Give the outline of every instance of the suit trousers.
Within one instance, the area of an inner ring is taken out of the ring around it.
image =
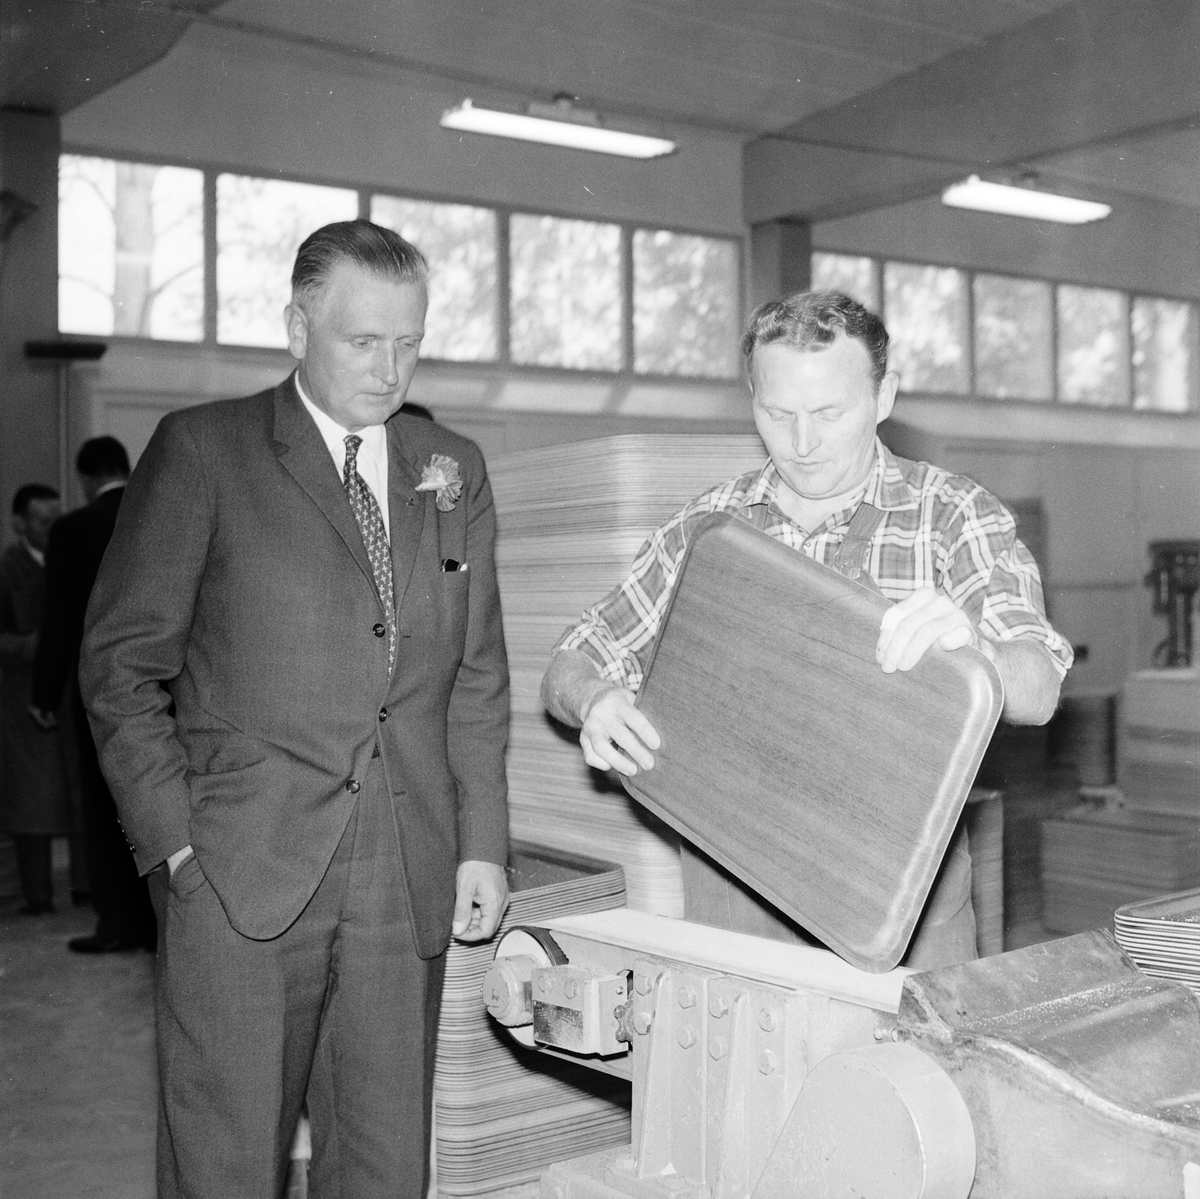
[[[223,1199],[283,1195],[289,1150],[302,1105],[306,1100],[314,1139],[308,1191],[312,1199],[424,1199],[428,1185],[434,1055],[445,955],[422,961],[414,948],[392,802],[379,757],[372,760],[353,812],[322,882],[296,921],[279,937],[259,942],[233,930],[196,857],[187,858],[168,882],[165,867],[154,874],[160,926],[156,1006],[160,1091],[158,1162],[158,1199]]]

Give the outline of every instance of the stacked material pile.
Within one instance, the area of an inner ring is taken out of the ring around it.
[[[1085,804],[1043,824],[1043,922],[1048,930],[1071,933],[1112,926],[1114,910],[1123,905],[1200,885],[1200,822],[1172,815],[1140,811],[1111,803],[1106,805]]]
[[[1200,669],[1180,668],[1137,672],[1128,679],[1122,695],[1117,747],[1117,787],[1093,789],[1100,804],[1080,808],[1043,824],[1043,922],[1049,930],[1071,932],[1112,925],[1114,910],[1121,905],[1200,885]]]
[[[1182,983],[1200,995],[1200,890],[1191,890],[1121,907],[1115,914],[1116,936],[1119,943],[1145,974]]]
[[[761,465],[766,457],[757,435],[739,436],[683,435],[628,435],[501,455],[489,464],[499,523],[497,560],[512,681],[513,707],[508,769],[512,834],[534,843],[614,861],[624,867],[629,907],[679,917],[683,908],[677,839],[601,773],[584,765],[575,732],[552,725],[539,700],[540,681],[550,659],[550,651],[567,626],[620,581],[646,537],[688,501],[711,486]]]
[[[1118,783],[1128,805],[1144,810],[1173,813],[1200,818],[1200,669],[1194,667],[1142,671],[1131,676],[1123,689],[1118,749]]]
[[[1005,903],[1004,886],[1004,806],[1002,792],[975,787],[969,794],[964,813],[972,862],[972,900],[976,918],[978,951],[981,957],[1004,952]]]
[[[445,1195],[473,1195],[531,1181],[550,1163],[629,1141],[629,1086],[625,1081],[519,1047],[487,1015],[481,996],[483,978],[492,961],[495,942],[474,946],[454,942],[448,952],[435,1075],[436,1191]],[[591,912],[624,906],[622,870],[608,864],[546,853],[533,847],[514,844],[509,867],[511,901],[500,932],[525,924],[540,925],[553,916]]]

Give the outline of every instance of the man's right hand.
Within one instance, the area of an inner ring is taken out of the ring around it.
[[[190,844],[173,853],[166,859],[169,872],[169,877],[173,877],[178,867],[194,852]]]
[[[661,743],[659,736],[648,719],[635,705],[633,692],[612,685],[597,690],[584,708],[580,742],[587,764],[598,769],[614,769],[627,776],[637,775],[638,769],[650,770],[655,765],[651,750],[657,750]]]

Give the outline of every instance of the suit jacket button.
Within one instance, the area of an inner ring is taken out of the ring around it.
[[[353,794],[357,794],[360,791],[361,785],[357,779],[351,779],[345,783],[345,787],[346,791]]]
[[[385,625],[381,623],[375,623],[372,630],[377,639],[385,636],[387,631]]]
[[[379,710],[378,718],[380,722],[386,721],[388,717],[388,710],[384,707]]]

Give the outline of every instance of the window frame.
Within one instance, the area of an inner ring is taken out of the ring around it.
[[[492,359],[468,361],[427,357],[420,362],[435,369],[493,374],[498,370],[547,378],[723,389],[741,380],[741,373],[724,377],[634,371],[633,238],[635,230],[663,231],[733,243],[735,249],[737,294],[734,301],[739,330],[747,316],[748,237],[698,227],[649,222],[524,204],[484,202],[472,197],[381,185],[320,175],[248,168],[244,165],[159,154],[138,156],[72,143],[62,145],[59,154],[101,158],[113,161],[184,167],[202,172],[203,260],[202,264],[203,330],[201,339],[188,341],[121,334],[103,335],[110,344],[144,345],[275,358],[287,350],[271,347],[236,345],[217,341],[217,177],[226,174],[342,189],[357,192],[359,217],[369,219],[371,200],[375,195],[443,204],[464,204],[493,211],[497,224],[497,355]],[[619,279],[621,306],[620,367],[614,370],[515,363],[511,356],[511,284],[510,217],[515,214],[616,225],[619,229]]]
[[[811,252],[868,259],[874,264],[880,311],[885,304],[884,269],[888,263],[956,269],[964,273],[967,279],[969,392],[900,391],[899,395],[973,402],[993,406],[1012,407],[1025,405],[1042,409],[1053,406],[1060,410],[1086,413],[1109,412],[1134,417],[1194,419],[1200,416],[1200,394],[1191,397],[1191,406],[1183,411],[1135,408],[1133,309],[1135,300],[1162,300],[1189,305],[1200,324],[1200,298],[1123,286],[1101,284],[1091,280],[966,265],[943,259],[927,259],[866,253],[838,246],[816,245]],[[977,392],[975,306],[974,297],[976,275],[998,276],[1047,284],[1051,289],[1051,323],[1049,333],[1052,361],[1052,394],[1046,399],[1036,400],[994,397]],[[1109,405],[1063,400],[1060,395],[1059,356],[1061,341],[1058,294],[1061,285],[1120,293],[1125,299],[1125,333],[1127,393],[1121,405]]]

